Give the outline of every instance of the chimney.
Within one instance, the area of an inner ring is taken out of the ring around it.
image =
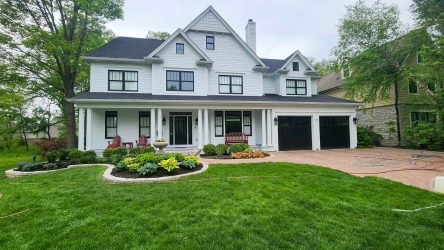
[[[251,19],[249,19],[247,24],[245,28],[245,32],[246,42],[253,51],[256,52],[256,22],[255,22]]]

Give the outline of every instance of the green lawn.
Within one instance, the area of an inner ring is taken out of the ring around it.
[[[347,248],[400,249],[444,248],[444,207],[413,213],[392,212],[392,208],[411,209],[440,203],[444,201],[444,196],[379,178],[359,178],[340,172],[315,166],[284,163],[264,163],[260,164],[212,165],[205,173],[172,182],[148,184],[112,184],[102,181],[103,167],[78,168],[53,173],[9,179],[0,178],[0,217],[21,211],[27,212],[0,220],[0,249],[30,248],[91,249],[155,248],[160,249],[207,249],[212,248],[241,249],[298,248],[314,249],[319,248]],[[14,160],[24,160],[20,158],[0,157],[2,171],[12,166]]]

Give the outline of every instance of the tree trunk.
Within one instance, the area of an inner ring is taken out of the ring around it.
[[[400,122],[399,105],[399,86],[398,79],[396,76],[394,84],[395,86],[395,104],[396,120],[397,130],[398,146],[401,146],[401,133]]]
[[[72,74],[66,73],[66,76],[64,80],[65,90],[65,100],[63,100],[64,107],[65,113],[66,131],[66,135],[67,147],[70,148],[77,147],[76,127],[75,110],[74,104],[66,101],[67,98],[71,98],[75,96],[74,90],[74,86],[75,78]],[[64,72],[69,72],[71,71],[70,67],[69,70]]]
[[[29,151],[29,147],[27,138],[26,133],[24,128],[22,128],[22,132],[24,139],[27,151],[28,153]]]

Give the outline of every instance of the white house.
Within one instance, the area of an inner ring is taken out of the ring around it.
[[[357,144],[356,127],[356,108],[359,103],[317,94],[317,83],[320,77],[300,51],[295,51],[284,60],[260,58],[256,53],[256,23],[249,19],[245,29],[246,37],[245,42],[216,11],[211,5],[183,29],[178,29],[166,40],[117,37],[84,57],[91,65],[90,91],[68,100],[74,102],[79,111],[79,149],[102,151],[116,134],[120,135],[123,142],[135,142],[141,134],[147,135],[149,140],[163,138],[169,141],[171,151],[175,148],[199,148],[208,143],[216,144],[224,143],[224,135],[231,132],[241,132],[248,136],[250,145],[272,150],[314,149],[346,147],[355,148]]]

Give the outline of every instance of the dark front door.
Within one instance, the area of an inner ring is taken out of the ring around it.
[[[311,117],[285,116],[279,116],[278,121],[278,128],[279,150],[282,151],[286,150],[307,149],[312,149],[311,126]]]
[[[192,126],[191,122],[192,118],[191,115],[174,115],[170,116],[170,143],[173,145],[187,145],[192,144]]]
[[[345,116],[320,116],[320,133],[321,149],[336,148],[349,148],[350,146],[349,117]]]

